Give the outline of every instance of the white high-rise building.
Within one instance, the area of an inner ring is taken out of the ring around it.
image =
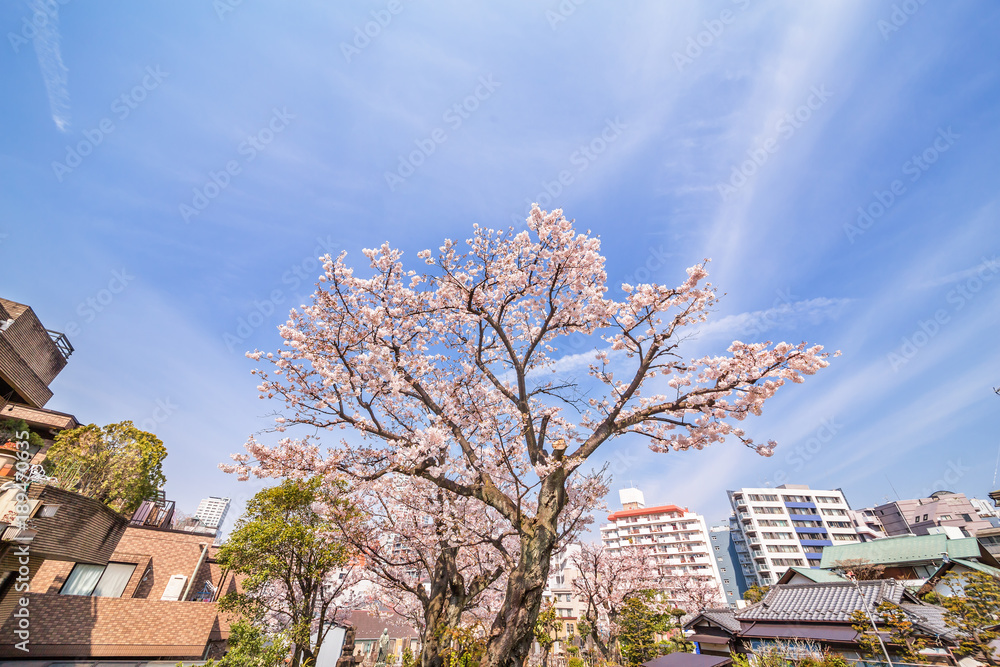
[[[200,521],[201,525],[210,528],[220,531],[229,509],[231,500],[230,498],[209,497],[202,500],[199,506],[193,517]]]
[[[650,548],[659,575],[664,578],[664,590],[675,604],[684,605],[691,601],[681,599],[669,577],[683,577],[687,582],[700,581],[705,590],[717,589],[718,597],[714,604],[721,606],[726,598],[718,564],[714,555],[706,522],[702,516],[677,505],[646,507],[642,492],[637,489],[623,489],[619,493],[623,509],[609,515],[610,524],[601,527],[601,540],[611,553],[637,545]]]
[[[732,536],[744,575],[750,583],[766,586],[774,584],[790,567],[818,567],[824,546],[860,541],[849,504],[840,490],[812,490],[806,485],[785,484],[774,488],[744,488],[734,491],[727,491],[737,519]]]

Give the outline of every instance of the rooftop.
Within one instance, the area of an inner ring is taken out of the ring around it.
[[[944,552],[951,558],[980,558],[981,552],[979,544],[976,538],[949,539],[945,534],[932,534],[930,535],[893,537],[875,540],[869,542],[827,546],[823,550],[820,567],[824,569],[832,569],[838,561],[859,560],[869,563],[883,565],[924,561],[940,561]]]
[[[665,506],[644,507],[644,508],[629,510],[622,510],[614,512],[608,516],[608,521],[613,521],[622,518],[652,514],[667,513],[684,513],[688,511],[687,508],[683,508],[675,505],[663,505]]]
[[[736,612],[735,619],[742,621],[804,621],[849,623],[854,612],[864,609],[864,601],[872,611],[884,600],[898,605],[905,596],[912,600],[900,583],[890,579],[858,582],[857,587],[851,582],[820,583],[803,585],[777,585],[771,588],[762,601]]]

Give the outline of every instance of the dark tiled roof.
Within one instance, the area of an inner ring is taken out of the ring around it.
[[[797,585],[775,585],[761,602],[736,612],[735,618],[740,621],[807,621],[848,622],[855,611],[864,609],[862,596],[872,612],[884,600],[898,605],[906,591],[902,585],[892,580],[858,581],[861,596],[852,582]]]
[[[734,610],[725,606],[724,608],[708,608],[703,610],[697,614],[692,614],[687,616],[682,619],[682,625],[687,629],[691,629],[690,625],[694,623],[700,618],[704,618],[716,625],[732,633],[738,632],[741,629],[740,622],[736,619]]]
[[[944,617],[946,612],[944,608],[926,604],[919,604],[902,602],[900,606],[910,617],[915,626],[928,634],[937,635],[947,638],[954,638],[952,630],[945,624]]]

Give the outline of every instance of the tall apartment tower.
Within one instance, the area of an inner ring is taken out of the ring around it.
[[[764,586],[774,584],[791,567],[818,567],[824,546],[860,541],[850,513],[850,507],[841,490],[812,490],[806,485],[785,484],[774,488],[745,488],[727,492],[736,517],[732,535],[743,573],[749,582]]]
[[[735,516],[731,516],[729,520],[710,527],[710,537],[714,554],[721,576],[727,604],[732,607],[737,607],[748,587],[739,558],[735,542],[732,537],[734,532],[739,533],[739,527],[732,525],[739,521]]]
[[[653,561],[659,575],[664,578],[664,591],[675,605],[683,606],[686,601],[676,596],[683,595],[671,586],[669,577],[682,577],[687,581],[700,581],[706,589],[713,588],[717,593],[716,605],[726,598],[718,566],[705,521],[702,516],[675,505],[646,507],[642,492],[637,489],[623,489],[619,493],[623,509],[608,515],[609,524],[600,528],[602,542],[609,551],[615,552],[635,546],[649,547],[653,554]]]
[[[231,498],[208,497],[202,500],[194,516],[205,527],[216,529],[217,532],[221,532],[221,528],[224,522],[230,506]]]

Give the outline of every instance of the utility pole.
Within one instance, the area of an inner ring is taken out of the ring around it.
[[[865,613],[869,620],[889,667],[894,667],[886,647],[879,633],[876,623],[865,598],[861,590],[857,579],[852,572],[849,571],[844,574],[853,584],[860,598]]]

